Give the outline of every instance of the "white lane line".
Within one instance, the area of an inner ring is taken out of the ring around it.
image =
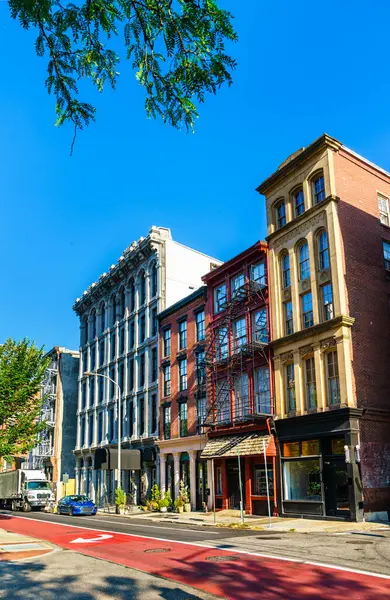
[[[314,566],[318,566],[332,570],[336,570],[370,576],[378,578],[390,580],[390,575],[379,574],[374,572],[366,571],[325,563],[295,559],[268,554],[247,551],[233,547],[227,548],[222,545],[209,545],[198,542],[189,542],[141,535],[126,533],[121,533],[109,530],[99,529],[95,527],[86,527],[51,521],[44,521],[46,520],[19,516],[20,515],[12,515],[12,518],[34,521],[40,523],[44,522],[60,526],[89,530],[131,537],[141,537],[145,539],[185,545],[215,550],[221,550],[227,552],[277,560]]]
[[[94,522],[103,522],[113,524],[130,525],[131,527],[152,528],[158,530],[169,530],[177,532],[182,531],[192,533],[206,533],[206,530],[199,530],[179,529],[172,527],[161,526],[153,525],[148,525],[131,523],[127,522],[113,521],[105,519],[95,519]],[[76,516],[77,520],[84,519],[90,521],[89,517],[82,517]],[[207,532],[208,534],[215,535],[219,535],[219,532]],[[54,520],[53,523],[57,523]]]

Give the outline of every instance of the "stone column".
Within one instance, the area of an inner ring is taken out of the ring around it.
[[[76,494],[80,494],[79,477],[79,470],[81,470],[77,467],[75,467],[75,490]]]
[[[190,465],[190,492],[191,510],[196,510],[197,488],[196,465],[197,467],[197,451],[191,450],[189,451]]]
[[[174,490],[175,498],[179,498],[180,488],[180,457],[181,453],[179,452],[175,452],[174,454],[173,452],[174,462]]]
[[[166,475],[166,454],[164,454],[160,452],[160,470],[159,477],[160,475],[159,481],[159,485],[161,493],[165,493]]]
[[[208,487],[210,491],[210,495],[208,497],[207,502],[208,510],[213,510],[214,502],[214,496],[213,494],[215,485],[213,484],[212,461],[208,459],[207,464],[207,481]]]

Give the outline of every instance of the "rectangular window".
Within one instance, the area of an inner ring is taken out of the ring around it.
[[[217,467],[216,470],[216,495],[220,496],[223,494],[222,477],[222,467]]]
[[[170,365],[166,365],[163,367],[164,387],[164,397],[169,396],[171,392],[171,382]]]
[[[151,419],[152,433],[153,433],[157,432],[158,428],[157,417],[158,412],[157,401],[157,395],[153,394],[151,398],[152,420]]]
[[[129,401],[128,406],[128,433],[131,438],[134,434],[134,403],[133,401]]]
[[[254,329],[253,333],[254,341],[258,342],[262,344],[268,344],[268,336],[267,315],[267,311],[265,308],[258,311],[254,314]]]
[[[90,351],[90,370],[92,371],[95,369],[96,365],[96,348],[95,344],[91,346]]]
[[[134,321],[130,321],[128,327],[129,350],[134,348],[135,342],[135,326]]]
[[[104,413],[100,412],[98,414],[98,436],[97,443],[100,444],[103,440],[103,414]]]
[[[88,444],[90,448],[93,444],[94,438],[94,422],[93,415],[90,415],[89,417],[88,430],[88,438],[89,436]]]
[[[310,260],[308,244],[304,242],[299,248],[299,277],[300,281],[310,278]]]
[[[340,392],[339,375],[338,366],[337,351],[332,351],[326,354],[327,375],[328,383],[328,401],[330,405],[340,405]]]
[[[235,413],[236,418],[241,418],[249,415],[251,411],[249,406],[248,387],[248,375],[249,374],[245,373],[235,380],[234,388],[235,398]]]
[[[187,322],[188,321],[184,320],[179,323],[179,349],[185,349],[187,346]]]
[[[124,391],[124,366],[123,362],[119,364],[118,371],[118,383],[122,394]]]
[[[197,420],[198,428],[197,426],[198,433],[202,433],[203,431],[202,425],[206,422],[207,413],[206,410],[206,396],[204,395],[197,399]]]
[[[332,289],[332,285],[330,284],[323,285],[322,288],[323,310],[324,316],[324,320],[329,320],[334,318],[333,299]]]
[[[246,320],[245,317],[237,320],[233,323],[233,345],[235,353],[239,352],[242,348],[246,346],[247,342]]]
[[[319,455],[320,453],[320,444],[319,440],[309,440],[305,441],[301,441],[301,455],[304,456],[308,456]]]
[[[152,348],[151,357],[151,381],[153,382],[157,380],[158,376],[157,354],[157,348]]]
[[[310,357],[304,361],[305,363],[305,370],[306,392],[306,404],[308,409],[313,409],[317,407],[316,389],[315,368],[315,364],[314,357]]]
[[[143,314],[140,316],[139,323],[139,342],[140,344],[144,342],[145,340],[145,331],[146,333],[145,324],[145,314]]]
[[[314,205],[320,202],[325,199],[325,194],[324,177],[321,175],[314,180],[312,184],[313,196],[313,205]]]
[[[157,333],[158,326],[157,315],[157,308],[153,308],[152,311],[152,324],[151,331],[152,329],[152,334],[154,337]]]
[[[217,360],[221,361],[227,359],[229,351],[228,340],[228,329],[225,327],[220,327],[218,330],[216,344],[217,344],[216,351],[217,349],[216,356]]]
[[[100,367],[104,364],[105,360],[105,340],[101,340],[99,343],[99,367]]]
[[[187,402],[181,402],[179,405],[179,429],[180,437],[184,437],[188,436],[188,419],[187,406]]]
[[[85,444],[85,418],[84,416],[80,418],[80,445],[82,448]]]
[[[245,284],[245,278],[243,273],[242,273],[232,278],[231,283],[231,297],[232,299],[239,298]]]
[[[170,439],[171,437],[171,406],[167,406],[163,408],[163,417],[164,439]]]
[[[183,391],[187,390],[187,359],[185,358],[178,361],[179,377],[179,391]]]
[[[270,381],[269,370],[268,366],[264,366],[256,369],[255,372],[255,379],[254,383],[255,387],[255,414],[271,414],[271,398]]]
[[[383,245],[384,261],[386,270],[390,270],[390,242],[384,241],[383,240]]]
[[[100,405],[103,402],[104,398],[104,379],[100,377],[98,377],[98,401]]]
[[[298,190],[294,195],[295,215],[296,216],[298,216],[304,213],[305,209],[304,202],[304,195],[303,190]]]
[[[282,259],[282,277],[283,289],[288,289],[291,285],[291,277],[290,262],[290,258],[288,253],[285,253]]]
[[[313,501],[322,501],[320,470],[320,463],[319,459],[307,459],[305,460],[293,460],[283,461],[283,470],[285,489],[285,498],[288,500]]]
[[[204,310],[203,310],[196,313],[196,332],[197,342],[201,341],[205,339],[205,314]]]
[[[108,436],[108,440],[111,444],[114,439],[114,431],[115,419],[114,408],[110,408],[109,413],[109,419]]]
[[[206,383],[206,356],[205,351],[201,351],[196,353],[196,368],[197,384],[200,388],[201,387]]]
[[[165,329],[163,333],[163,353],[164,357],[166,357],[170,356],[171,346],[171,329],[169,328],[170,329]]]
[[[110,350],[111,350],[110,354],[111,360],[115,359],[116,353],[116,335],[115,331],[111,333],[110,340]]]
[[[115,368],[114,366],[110,368],[110,371],[109,376],[113,381],[111,381],[110,382],[110,398],[112,399],[116,397],[116,387],[113,382],[116,381],[116,375]]]
[[[389,208],[389,199],[386,197],[382,195],[378,194],[378,203],[380,219],[380,222],[385,225],[388,226],[390,225]]]
[[[264,465],[257,465],[254,467],[253,478],[253,495],[260,496],[267,496],[267,477],[268,479],[268,492],[270,496],[274,496],[274,486],[273,471],[272,467],[268,467],[266,472]]]
[[[82,384],[82,397],[81,408],[84,409],[86,408],[87,388],[87,383],[85,380]]]
[[[218,313],[224,310],[226,307],[227,296],[226,291],[226,286],[227,285],[223,284],[218,287],[214,289],[214,313]]]
[[[292,301],[291,301],[284,303],[285,321],[285,334],[288,335],[292,334],[294,332],[293,321],[293,314]]]
[[[277,223],[277,229],[279,229],[285,225],[286,223],[286,211],[285,204],[286,203],[282,202],[277,205],[276,209]]]
[[[142,387],[145,385],[145,355],[143,352],[139,357],[139,386]]]
[[[300,443],[298,442],[288,442],[283,444],[283,456],[291,458],[292,457],[296,457],[300,456]]]
[[[145,432],[145,417],[144,404],[144,400],[142,397],[139,401],[138,406],[138,414],[139,432],[138,430],[139,437],[143,436]]]
[[[308,328],[314,325],[313,317],[312,294],[313,293],[309,292],[301,296],[302,316],[302,328]]]
[[[89,406],[94,406],[95,400],[95,377],[91,377],[90,380],[90,391],[89,402]]]
[[[125,333],[124,326],[122,326],[119,331],[119,354],[123,354],[125,347]]]
[[[252,265],[251,270],[251,281],[253,282],[257,285],[261,287],[266,285],[265,270],[265,265],[264,261],[262,261],[255,265]]]
[[[216,399],[217,419],[218,423],[223,423],[231,421],[231,414],[230,405],[229,390],[228,383],[226,379],[217,380],[216,389]]]
[[[296,402],[295,379],[295,372],[294,365],[295,364],[291,363],[286,366],[286,386],[287,404],[286,408],[287,412],[296,412]]]
[[[128,391],[132,391],[134,388],[134,360],[135,359],[131,358],[128,361]]]

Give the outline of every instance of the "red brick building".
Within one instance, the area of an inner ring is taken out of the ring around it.
[[[208,442],[200,457],[214,463],[216,509],[240,509],[241,500],[247,513],[264,514],[277,511],[276,478],[276,450],[270,430],[270,417],[274,414],[272,368],[269,347],[269,318],[267,272],[267,243],[259,242],[209,273],[203,278],[208,288],[207,310],[210,320],[208,331],[206,357],[208,380],[208,397],[206,423],[208,427]]]
[[[173,500],[179,495],[180,480],[189,486],[192,510],[201,510],[204,504],[209,501],[207,462],[199,457],[206,442],[203,426],[206,412],[206,383],[205,360],[206,328],[208,324],[206,308],[207,288],[203,286],[194,292],[168,308],[159,314],[159,346],[160,368],[159,380],[160,420],[160,438],[158,442],[160,457],[160,486],[162,491],[170,490]]]
[[[390,200],[390,174],[327,135],[290,156],[259,186],[258,191],[265,196],[267,209],[269,278],[272,319],[272,345],[274,357],[276,429],[281,451],[281,513],[288,515],[315,515],[323,517],[362,520],[364,516],[374,518],[390,509]]]

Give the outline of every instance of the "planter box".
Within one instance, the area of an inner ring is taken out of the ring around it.
[[[186,503],[184,506],[184,512],[191,512],[191,505],[190,503]]]
[[[165,506],[161,507],[160,508],[160,512],[164,513],[167,512],[167,507]]]
[[[123,506],[116,506],[116,514],[123,515],[125,514],[125,507]]]
[[[184,507],[183,506],[179,506],[177,507],[176,508],[178,513],[183,513],[184,509]]]

